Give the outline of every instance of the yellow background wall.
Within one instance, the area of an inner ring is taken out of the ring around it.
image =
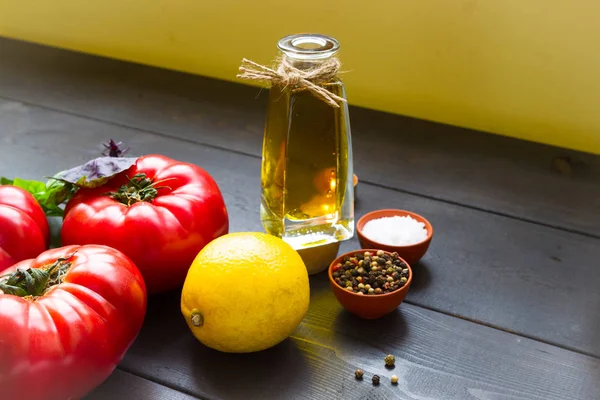
[[[352,104],[483,130],[600,154],[600,0],[315,0],[236,0],[0,0],[0,35],[28,40],[230,80],[234,80],[242,56],[265,64],[275,56],[277,39],[288,34],[311,31],[332,35],[342,43],[341,59],[348,73],[344,75]]]

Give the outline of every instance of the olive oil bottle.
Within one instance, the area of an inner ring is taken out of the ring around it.
[[[261,220],[266,231],[281,238],[298,250],[339,242],[354,237],[353,163],[351,136],[347,102],[343,101],[333,106],[306,88],[291,84],[286,86],[273,85],[270,90],[267,117],[264,133],[261,178]],[[289,64],[300,71],[311,71],[335,55],[339,47],[337,40],[326,36],[313,34],[288,36],[279,41],[278,46]],[[341,80],[335,74],[324,81],[315,81],[315,84],[342,99],[346,98],[345,88]]]

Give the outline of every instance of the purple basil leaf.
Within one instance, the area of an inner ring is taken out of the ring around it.
[[[112,177],[128,169],[136,163],[138,157],[99,157],[84,164],[59,173],[53,178],[73,184],[80,187],[95,188],[103,185]]]

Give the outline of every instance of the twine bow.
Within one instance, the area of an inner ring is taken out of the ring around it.
[[[312,68],[306,70],[297,68],[292,65],[284,55],[279,61],[279,65],[277,71],[244,58],[239,69],[241,73],[236,77],[243,79],[269,82],[274,85],[285,87],[290,86],[307,89],[314,95],[324,101],[332,107],[339,108],[339,103],[347,102],[345,99],[329,91],[318,84],[329,80],[335,77],[340,69],[341,63],[337,58],[333,57],[326,60]]]

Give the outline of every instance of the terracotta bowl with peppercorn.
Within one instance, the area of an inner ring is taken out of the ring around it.
[[[406,210],[390,209],[383,209],[370,212],[361,217],[356,224],[356,230],[361,248],[375,248],[398,253],[406,262],[414,267],[426,253],[430,245],[433,235],[433,228],[429,221],[422,216]]]
[[[374,319],[379,318],[393,311],[401,304],[409,290],[412,279],[412,271],[408,263],[396,253],[373,249],[365,249],[349,252],[341,255],[332,262],[328,270],[328,275],[335,297],[346,310],[364,319]]]

